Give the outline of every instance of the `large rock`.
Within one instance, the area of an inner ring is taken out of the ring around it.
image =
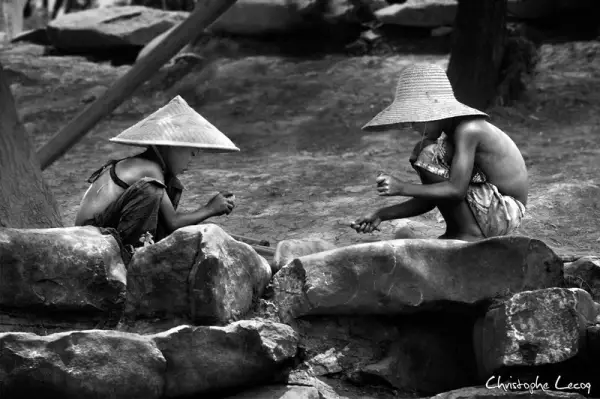
[[[80,321],[118,320],[123,309],[126,291],[126,270],[121,257],[118,244],[111,235],[104,235],[96,227],[72,227],[48,229],[0,229],[0,308],[5,313],[0,320],[0,331],[7,330],[1,325],[6,321],[10,326],[9,317],[32,316],[35,322],[69,320],[73,323],[76,319]]]
[[[271,278],[271,270],[267,261],[256,253],[250,245],[235,240],[219,227],[213,224],[205,224],[178,229],[168,237],[153,245],[145,247],[135,253],[128,268],[128,284],[126,313],[129,318],[158,318],[186,317],[195,323],[224,324],[244,317],[262,294]]]
[[[482,370],[488,375],[503,367],[514,366],[536,366],[563,362],[576,356],[586,345],[586,328],[594,323],[597,316],[599,305],[594,302],[588,292],[579,289],[550,288],[519,293],[513,296],[500,306],[489,311],[481,321],[476,324],[474,331],[475,351]]]
[[[140,399],[150,399],[162,397],[165,373],[167,365],[165,359],[154,343],[148,338],[135,334],[126,334],[113,331],[89,330],[53,334],[44,337],[28,333],[8,333],[0,334],[0,398],[7,399],[33,398],[37,397],[69,399],[81,398]]]
[[[570,393],[561,391],[544,389],[538,386],[533,389],[528,389],[524,387],[520,389],[510,390],[491,382],[485,386],[468,387],[450,391],[439,394],[430,399],[474,399],[501,398],[512,399],[512,398],[535,399],[583,399],[586,397],[577,393]],[[553,389],[554,387],[549,384],[550,389]]]
[[[600,300],[600,258],[596,257],[584,257],[572,262],[564,265],[564,269],[565,279],[570,286],[579,287],[589,292],[596,301]]]
[[[472,305],[484,300],[526,290],[557,286],[562,283],[562,263],[559,257],[541,241],[524,237],[498,237],[470,243],[454,240],[420,239],[396,240],[355,245],[297,258],[279,271],[273,279],[274,293],[274,302],[278,306],[280,317],[287,322],[293,318],[309,315],[378,314],[397,314],[438,307],[449,302]]]
[[[319,3],[315,0],[239,0],[234,4],[207,29],[212,32],[242,35],[262,35],[274,33],[278,33],[291,32],[303,25],[305,16],[311,13]]]
[[[168,365],[164,395],[168,398],[189,395],[208,395],[228,389],[238,388],[266,383],[296,355],[298,337],[292,328],[286,325],[256,319],[240,321],[225,327],[199,327],[181,326],[168,331],[150,336],[163,353]]]
[[[164,32],[154,38],[148,43],[144,47],[139,53],[135,61],[138,62],[152,52],[169,34],[176,29],[179,24],[173,26]]]
[[[306,386],[282,385],[271,385],[250,390],[231,396],[227,397],[227,399],[320,399],[319,391],[314,387]]]
[[[268,382],[290,365],[297,352],[298,336],[290,326],[262,320],[245,320],[223,327],[193,327],[184,325],[154,335],[140,335],[107,330],[74,331],[42,336],[29,333],[0,333],[0,390],[2,399],[37,397],[41,393],[48,398],[150,399],[221,393],[225,389],[238,390]]]
[[[437,313],[404,317],[396,322],[375,317],[311,317],[299,320],[297,330],[301,336],[300,345],[305,355],[305,362],[315,376],[340,376],[361,385],[370,380],[383,380],[398,390],[432,394],[476,383],[476,364],[472,346],[471,335],[474,321],[472,316],[445,313]]]
[[[47,33],[50,41],[54,47],[67,51],[90,51],[131,46],[143,46],[178,23],[186,19],[189,13],[176,11],[164,11],[157,9],[140,6],[126,6],[122,7],[113,7],[97,8],[63,15],[50,22],[47,28]]]
[[[289,371],[287,375],[284,378],[284,382],[296,386],[312,387],[317,390],[320,399],[342,399],[332,387],[322,380],[316,377],[311,368],[306,363],[302,363],[294,369]]]
[[[381,22],[385,24],[408,26],[416,27],[433,28],[447,25],[452,26],[454,22],[457,10],[458,0],[408,0],[401,4],[393,4],[387,7],[377,10],[375,13],[376,18]]]
[[[276,248],[273,263],[274,265],[273,270],[278,271],[285,265],[295,258],[321,252],[337,248],[335,245],[327,241],[320,239],[305,240],[297,239],[290,239],[288,240],[283,240],[278,243]]]

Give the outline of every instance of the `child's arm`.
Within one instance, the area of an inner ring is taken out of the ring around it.
[[[457,129],[454,139],[455,145],[455,151],[452,162],[449,179],[445,181],[437,183],[422,185],[405,183],[391,176],[385,175],[383,181],[378,181],[380,195],[387,196],[405,196],[429,200],[439,200],[448,199],[459,200],[463,199],[466,195],[474,165],[475,153],[478,142],[478,131],[471,129]]]
[[[411,199],[400,204],[395,205],[379,209],[379,210],[359,218],[351,223],[351,227],[355,229],[358,233],[369,233],[378,229],[379,224],[383,221],[413,217],[426,213],[432,210],[435,206],[432,202],[424,200]]]
[[[232,211],[234,206],[233,201],[233,195],[228,193],[224,194],[220,193],[216,195],[204,206],[193,212],[186,213],[177,211],[174,208],[166,192],[165,192],[161,203],[160,210],[167,229],[169,234],[179,228],[200,223],[209,218],[215,216],[219,216],[224,214],[228,214]]]

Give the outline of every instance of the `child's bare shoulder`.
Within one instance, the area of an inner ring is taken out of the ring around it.
[[[456,128],[454,136],[455,141],[468,141],[475,144],[478,148],[482,145],[487,148],[492,142],[496,142],[498,139],[496,134],[498,129],[483,118],[478,118],[465,121],[459,124]]]
[[[456,133],[459,135],[475,135],[486,134],[489,130],[489,123],[485,119],[481,118],[474,119],[466,120],[459,124],[456,128]]]
[[[130,158],[123,162],[123,172],[127,178],[133,181],[136,181],[145,177],[149,177],[154,178],[161,181],[164,181],[164,177],[163,172],[159,164],[150,160],[139,158]]]

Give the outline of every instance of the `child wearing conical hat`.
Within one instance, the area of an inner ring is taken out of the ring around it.
[[[406,67],[399,77],[394,102],[363,127],[364,131],[377,131],[393,129],[408,124],[421,135],[421,140],[414,149],[410,162],[418,174],[422,184],[413,184],[402,181],[388,173],[381,173],[376,179],[378,193],[382,196],[398,196],[411,197],[407,201],[367,213],[353,222],[352,226],[358,233],[369,233],[377,229],[382,221],[414,217],[438,208],[446,223],[446,232],[440,238],[473,241],[490,237],[509,235],[515,232],[520,225],[525,214],[528,194],[528,173],[523,157],[513,140],[506,134],[487,120],[488,115],[457,101],[445,71],[436,64],[417,64]]]
[[[106,229],[118,239],[125,256],[129,259],[135,248],[162,239],[178,228],[200,223],[211,217],[229,214],[234,208],[234,196],[230,193],[219,193],[194,212],[186,213],[177,210],[183,187],[177,176],[186,171],[193,158],[199,151],[220,152],[240,151],[227,137],[189,106],[181,97],[177,96],[165,106],[110,140],[127,145],[147,147],[143,153],[125,159],[111,160],[91,175],[88,181],[91,185],[83,197],[75,222],[77,226],[90,225]]]

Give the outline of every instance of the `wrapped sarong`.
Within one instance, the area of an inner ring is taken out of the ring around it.
[[[475,164],[466,196],[467,202],[484,236],[489,237],[509,235],[519,227],[525,214],[526,208],[521,202],[512,197],[501,194],[496,186],[488,181],[485,175]],[[418,167],[443,178],[449,179],[452,160],[454,149],[452,144],[444,133],[436,142],[425,146],[415,157],[411,158],[411,163],[415,169]]]

